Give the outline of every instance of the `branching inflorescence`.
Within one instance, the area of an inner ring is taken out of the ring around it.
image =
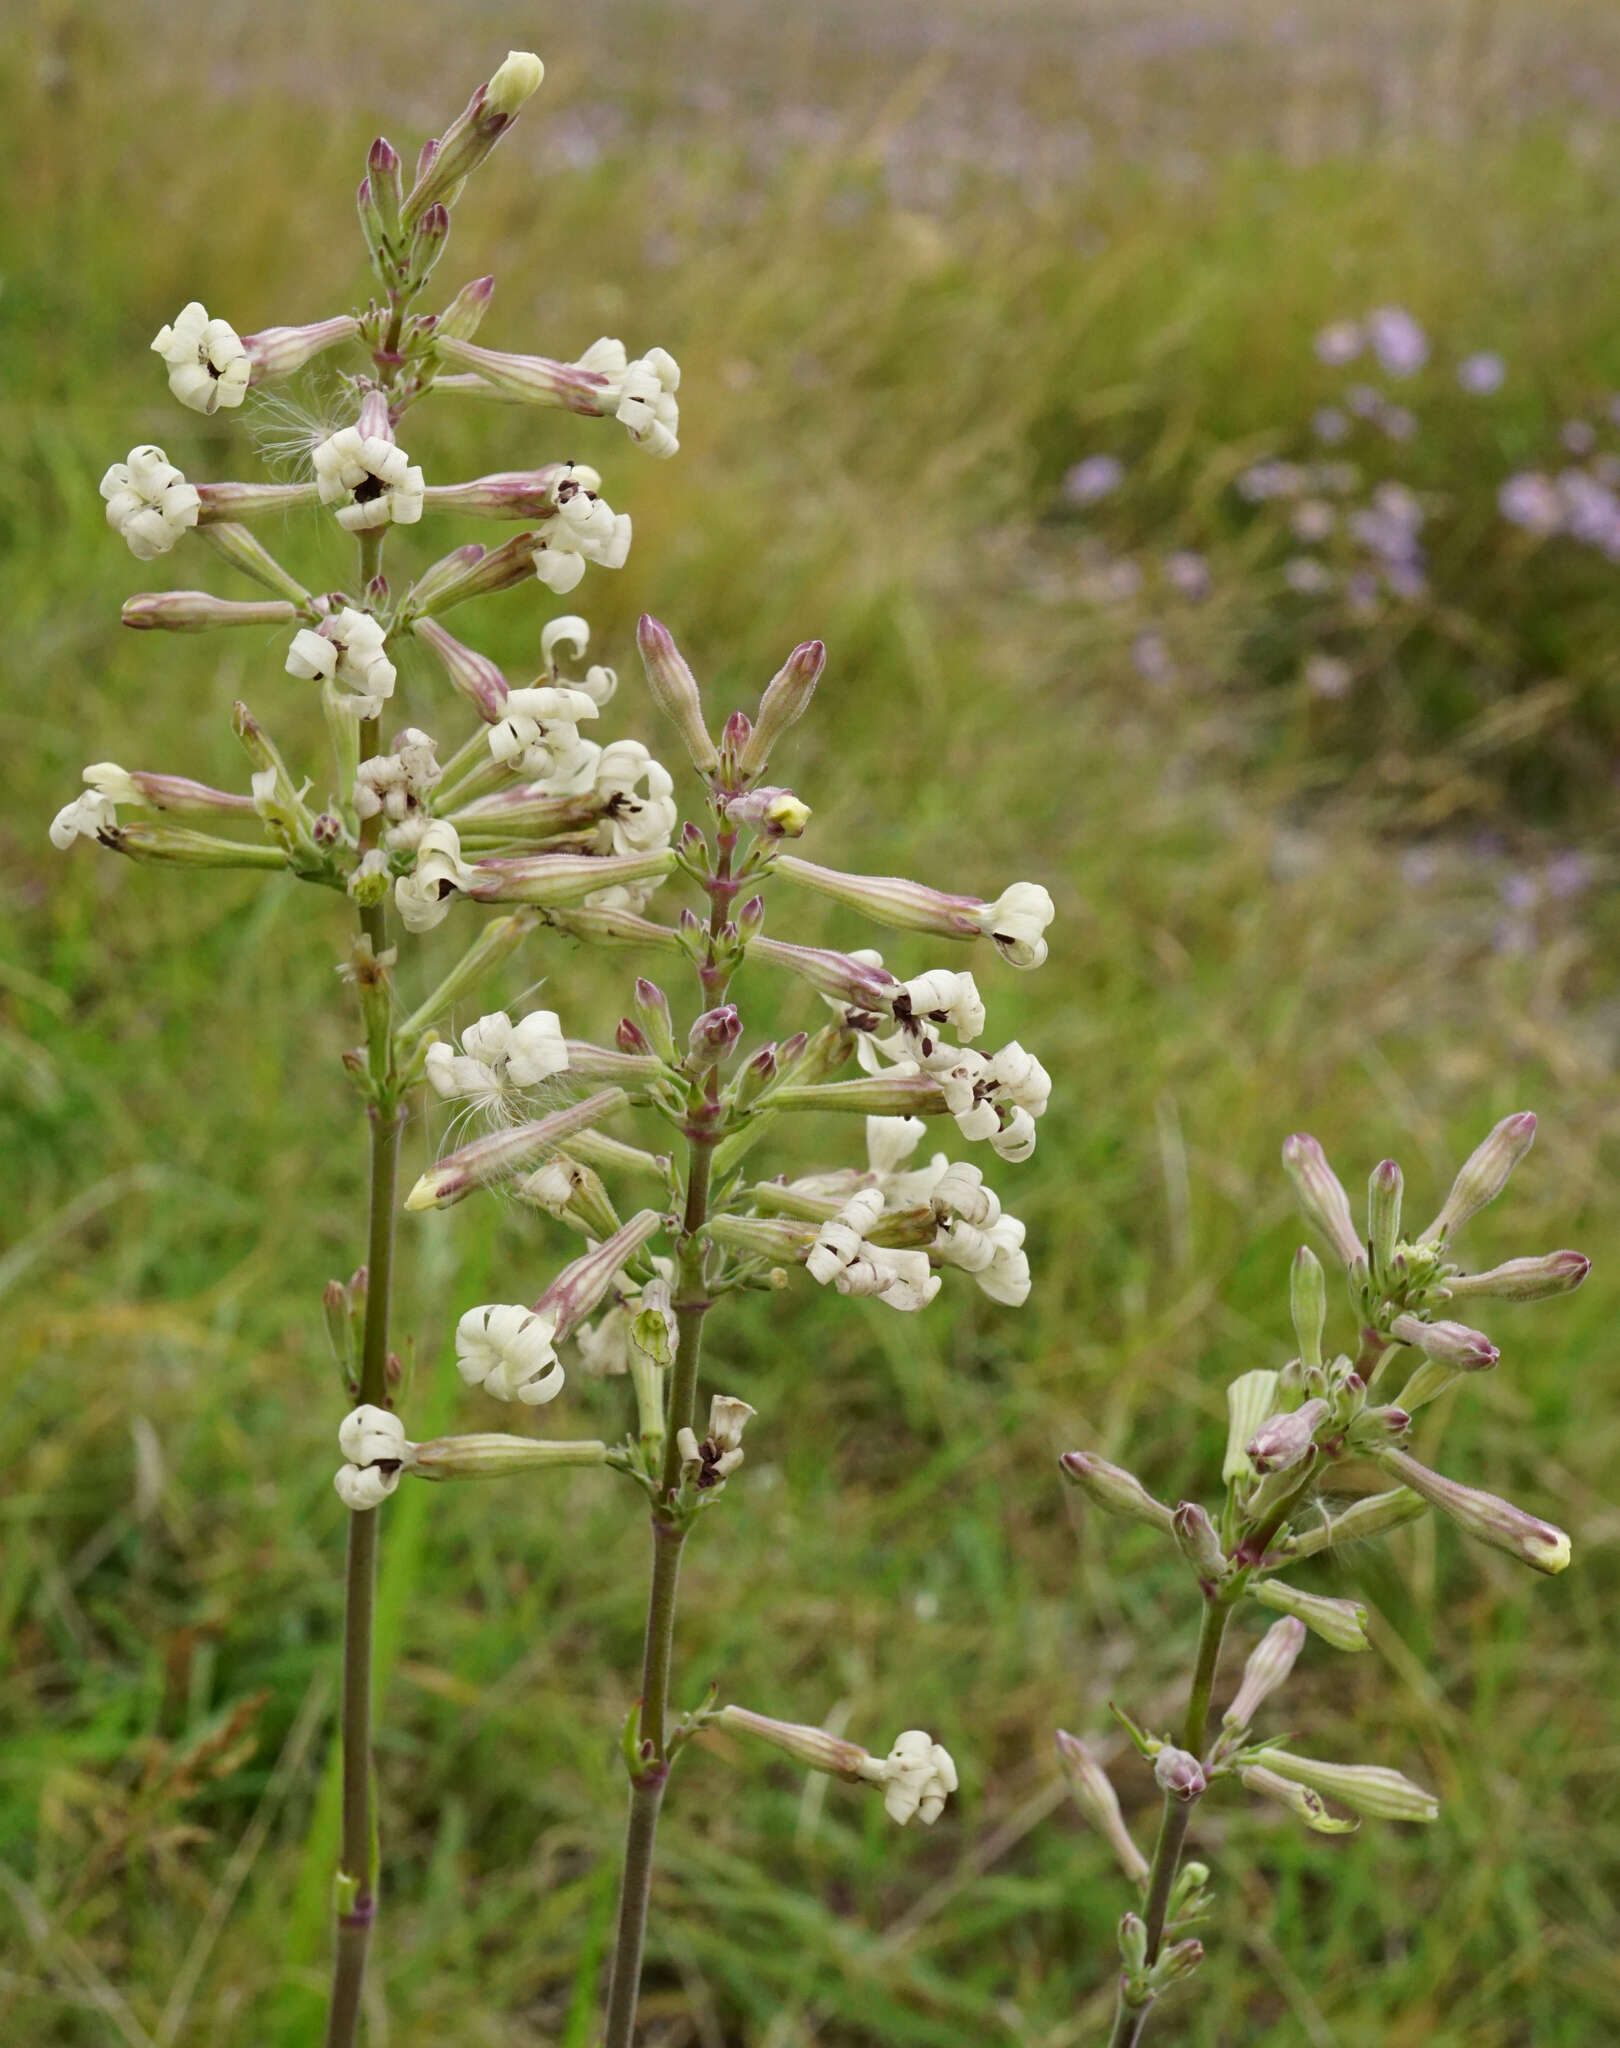
[[[338,1431],[337,1493],[351,1512],[345,1587],[342,1826],[329,2043],[352,2041],[377,1893],[371,1770],[371,1644],[379,1510],[405,1477],[441,1481],[587,1464],[624,1477],[651,1515],[652,1561],[643,1670],[623,1737],[631,1810],[605,2041],[621,2048],[632,2036],[658,1815],[672,1763],[710,1723],[756,1737],[815,1769],[878,1788],[895,1821],[934,1821],[957,1780],[950,1755],[925,1732],[906,1730],[884,1754],[707,1696],[682,1717],[671,1706],[677,1582],[683,1545],[740,1467],[751,1405],[725,1392],[698,1406],[704,1320],[729,1297],[785,1285],[796,1267],[824,1286],[914,1312],[960,1267],[997,1303],[1021,1304],[1030,1287],[1021,1226],[968,1160],[911,1163],[933,1117],[1012,1163],[1031,1154],[1050,1086],[1040,1062],[1015,1043],[980,1052],[986,1016],[972,973],[938,966],[904,979],[872,951],[844,954],[765,935],[767,893],[779,882],[852,906],[899,932],[988,945],[1016,968],[1040,966],[1053,904],[1041,886],[1018,882],[991,903],[893,878],[849,874],[786,854],[811,814],[791,789],[764,781],[775,747],[809,707],[824,665],[819,641],[794,648],[750,718],[735,710],[713,737],[691,671],[663,626],[643,618],[638,639],[651,695],[676,731],[702,788],[701,818],[681,823],[671,774],[638,741],[589,738],[616,691],[614,671],[585,661],[586,621],[556,616],[540,632],[541,672],[521,688],[442,623],[453,607],[521,585],[571,592],[591,565],[623,565],[631,521],[605,504],[596,472],[570,460],[448,484],[430,481],[399,440],[405,416],[426,397],[469,395],[615,418],[654,457],[678,451],[678,366],[661,348],[636,357],[607,337],[570,363],[477,346],[494,280],[468,283],[436,314],[414,310],[441,255],[463,186],[542,80],[539,59],[513,52],[421,159],[409,189],[389,143],[373,144],[358,207],[378,294],[356,312],[245,336],[190,304],[153,341],[181,404],[211,414],[332,350],[359,348],[365,363],[343,379],[352,417],[309,440],[307,482],[190,483],[157,447],[136,448],[102,480],[109,522],[143,561],[200,538],[268,595],[247,602],[190,590],[135,596],[122,611],[130,627],[188,632],[239,625],[285,630],[285,673],[319,689],[334,755],[331,773],[297,773],[245,704],[234,721],[252,770],[247,794],[99,762],[50,828],[59,847],[83,836],[139,861],[284,873],[350,898],[359,924],[347,961],[366,1041],[345,1057],[370,1120],[371,1174],[366,1265],[326,1289],[325,1315],[352,1404]],[[423,1085],[483,1127],[420,1177],[403,1206],[422,1211],[496,1187],[577,1234],[584,1247],[535,1301],[471,1305],[454,1330],[461,1378],[499,1400],[536,1408],[562,1393],[568,1366],[627,1378],[635,1422],[621,1443],[483,1433],[415,1443],[407,1436],[388,1324],[401,1126]],[[440,1029],[542,926],[588,944],[638,949],[690,974],[695,1015],[683,1028],[662,988],[641,977],[609,1045],[593,1042],[567,1010],[487,1014],[448,1041]],[[350,589],[312,594],[254,536],[252,522],[306,509],[354,535],[359,559]],[[865,1161],[787,1180],[760,1172],[754,1152],[781,1119],[817,1111],[864,1119]],[[427,728],[405,724],[383,745],[402,645],[421,645],[476,723],[446,750]],[[415,936],[481,903],[501,910],[423,1001],[400,1000],[391,921]],[[499,546],[457,545],[395,590],[383,566],[393,529],[444,516],[514,521],[522,530]],[[750,1050],[732,984],[746,961],[785,973],[813,1002],[809,1029]],[[630,1111],[663,1126],[671,1143],[650,1150],[608,1130]],[[687,883],[700,906],[666,920],[647,914],[664,883]]]
[[[1220,1780],[1235,1781],[1325,1834],[1353,1830],[1359,1817],[1429,1822],[1439,1814],[1435,1797],[1391,1767],[1323,1762],[1252,1732],[1260,1708],[1288,1678],[1310,1632],[1341,1652],[1367,1649],[1365,1606],[1293,1583],[1293,1569],[1325,1551],[1387,1532],[1436,1508],[1469,1536],[1549,1575],[1570,1563],[1569,1536],[1514,1504],[1433,1471],[1404,1449],[1416,1411],[1473,1374],[1495,1368],[1500,1353],[1485,1334],[1441,1313],[1451,1305],[1496,1299],[1534,1301],[1569,1292],[1584,1281],[1591,1262],[1575,1250],[1515,1259],[1469,1275],[1451,1256],[1455,1234],[1500,1192],[1534,1138],[1535,1117],[1523,1112],[1499,1123],[1462,1168],[1436,1218],[1415,1238],[1402,1236],[1403,1177],[1397,1163],[1385,1159],[1370,1175],[1365,1238],[1357,1232],[1348,1197],[1315,1138],[1296,1134],[1283,1147],[1283,1163],[1305,1216],[1344,1267],[1359,1334],[1355,1356],[1324,1353],[1327,1301],[1324,1268],[1307,1246],[1294,1256],[1290,1301],[1298,1355],[1279,1369],[1250,1370],[1229,1384],[1223,1501],[1215,1516],[1192,1500],[1170,1508],[1129,1472],[1081,1450],[1062,1456],[1063,1475],[1106,1513],[1155,1526],[1182,1554],[1198,1583],[1203,1616],[1184,1722],[1164,1739],[1114,1710],[1162,1791],[1162,1819],[1151,1859],[1135,1844],[1100,1759],[1072,1734],[1058,1733],[1058,1752],[1077,1803],[1109,1843],[1140,1897],[1120,1922],[1120,1975],[1113,2048],[1134,2048],[1159,1995],[1199,1966],[1203,1946],[1187,1931],[1207,1909],[1208,1867],[1180,1860],[1194,1809]],[[1249,1655],[1237,1690],[1212,1734],[1210,1717],[1227,1621],[1248,1602],[1279,1615]],[[1353,1493],[1347,1460],[1395,1484]]]

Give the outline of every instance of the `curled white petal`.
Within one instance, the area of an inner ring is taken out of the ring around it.
[[[514,1304],[485,1304],[467,1311],[459,1320],[456,1333],[457,1365],[464,1382],[480,1386],[497,1399],[540,1405],[554,1398],[564,1384],[564,1371],[555,1354],[555,1318]]]
[[[232,408],[241,405],[250,381],[252,364],[244,344],[226,320],[210,318],[201,302],[191,302],[157,334],[150,346],[166,363],[171,392],[186,407],[211,415],[218,407]]]

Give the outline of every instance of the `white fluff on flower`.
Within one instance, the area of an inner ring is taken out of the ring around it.
[[[527,1014],[515,1024],[505,1012],[489,1013],[462,1032],[460,1053],[445,1041],[434,1041],[427,1050],[425,1065],[428,1082],[442,1099],[463,1099],[488,1112],[506,1109],[514,1099],[569,1067],[568,1049],[556,1011],[542,1010]]]
[[[302,679],[330,681],[343,688],[357,717],[379,717],[383,703],[393,696],[397,671],[385,652],[386,633],[381,623],[368,614],[346,607],[323,621],[319,629],[302,628],[295,634],[285,661],[286,672]]]
[[[427,825],[418,843],[413,871],[395,881],[395,905],[407,929],[417,934],[434,928],[447,916],[451,898],[471,877],[473,870],[461,859],[459,837],[454,827],[439,819]]]
[[[556,510],[537,530],[540,542],[533,555],[535,574],[542,583],[559,595],[573,590],[582,579],[587,562],[614,569],[624,567],[632,540],[632,523],[629,514],[615,514],[600,495],[600,475],[585,465],[569,464],[567,474],[552,491]]]
[[[460,1317],[456,1332],[457,1366],[463,1380],[504,1401],[517,1400],[527,1405],[539,1405],[552,1400],[564,1385],[564,1373],[555,1351],[555,1317],[513,1303],[475,1306]]]
[[[315,446],[312,459],[320,502],[334,507],[339,524],[352,531],[364,531],[390,524],[413,524],[421,519],[423,506],[423,473],[392,440],[382,435],[363,433],[359,425],[349,425]]]
[[[50,843],[59,850],[67,850],[78,837],[98,841],[103,831],[116,829],[118,822],[115,804],[110,797],[96,789],[87,789],[56,814],[49,829]]]
[[[407,1439],[402,1421],[395,1413],[365,1403],[349,1413],[339,1427],[339,1449],[346,1462],[334,1476],[334,1487],[347,1507],[359,1512],[375,1508],[397,1488],[402,1470],[410,1464],[416,1447]]]
[[[616,671],[604,665],[590,664],[583,678],[573,679],[563,676],[557,649],[567,646],[577,658],[584,654],[589,644],[590,628],[586,620],[578,615],[564,615],[548,621],[541,633],[542,659],[548,681],[555,686],[582,691],[600,708],[612,698],[617,686]]]
[[[352,798],[357,816],[363,820],[380,814],[386,822],[388,846],[401,850],[416,846],[428,821],[427,799],[443,775],[431,736],[416,728],[406,728],[395,737],[390,752],[360,763]]]
[[[875,1246],[867,1242],[864,1233],[874,1227],[884,1210],[883,1192],[869,1188],[854,1193],[836,1218],[823,1224],[806,1260],[807,1269],[818,1284],[833,1284],[840,1294],[874,1297],[903,1312],[918,1311],[933,1299],[942,1283],[930,1270],[927,1252]]]
[[[904,1826],[914,1817],[931,1826],[943,1810],[947,1797],[958,1789],[958,1775],[950,1753],[923,1730],[902,1731],[886,1758],[867,1758],[860,1768],[862,1778],[884,1787],[884,1807],[892,1819]]]
[[[605,336],[592,345],[579,360],[577,367],[608,377],[616,395],[615,417],[624,425],[632,440],[656,458],[669,458],[678,451],[679,410],[676,396],[681,372],[673,356],[657,346],[642,357],[630,360],[622,342]]]
[[[171,392],[184,406],[211,415],[218,407],[233,408],[241,405],[250,381],[252,366],[247,350],[233,328],[223,319],[210,319],[201,302],[191,302],[154,337],[151,347],[166,363]]]
[[[106,522],[123,538],[137,560],[151,560],[170,551],[184,532],[198,525],[200,495],[158,446],[145,444],[132,449],[124,462],[110,465],[100,483],[100,493],[106,502]]]
[[[547,795],[579,795],[593,788],[602,749],[595,743],[580,739],[579,722],[599,717],[598,703],[580,688],[546,685],[509,691],[502,718],[489,728],[488,742],[492,758],[516,774],[538,779]]]
[[[982,905],[976,916],[981,933],[990,938],[1008,964],[1021,969],[1039,968],[1048,957],[1048,948],[1043,935],[1055,916],[1055,907],[1048,891],[1040,883],[1020,882],[1010,885],[995,902]]]
[[[670,843],[678,817],[671,775],[638,740],[616,740],[603,749],[596,767],[595,789],[605,808],[597,834],[596,851],[621,855],[661,849]]]

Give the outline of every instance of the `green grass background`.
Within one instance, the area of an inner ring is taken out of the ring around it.
[[[320,1284],[358,1262],[362,1135],[336,1056],[354,1032],[334,980],[341,907],[310,892],[51,852],[43,828],[91,758],[242,782],[227,710],[241,694],[296,759],[321,736],[270,635],[134,639],[116,621],[131,588],[226,582],[192,551],[139,571],[104,528],[96,480],[134,442],[157,438],[192,475],[257,474],[241,415],[204,421],[169,402],[146,337],[194,294],[246,330],[346,306],[358,280],[350,194],[373,132],[413,149],[512,42],[546,55],[544,92],[462,205],[442,278],[500,275],[483,341],[574,355],[601,331],[672,348],[685,367],[681,458],[650,465],[608,427],[499,409],[425,408],[408,444],[433,479],[577,454],[637,525],[630,565],[576,595],[626,682],[607,722],[670,751],[629,671],[636,613],[670,621],[721,714],[812,633],[829,641],[828,680],[780,764],[816,810],[808,854],[980,891],[1039,876],[1058,900],[1051,965],[1032,978],[984,965],[993,1035],[1038,1049],[1057,1085],[1034,1160],[995,1176],[1029,1226],[1035,1293],[1014,1313],[955,1283],[917,1319],[800,1290],[716,1325],[715,1378],[759,1407],[746,1472],[691,1550],[679,1681],[883,1743],[924,1724],[959,1758],[963,1793],[933,1833],[895,1833],[876,1803],[713,1741],[682,1763],[662,1837],[645,2029],[660,2044],[1089,2044],[1105,2030],[1119,1882],[1055,1786],[1051,1728],[1100,1729],[1110,1695],[1164,1719],[1194,1621],[1185,1575],[1143,1535],[1081,1513],[1054,1473],[1068,1444],[1127,1458],[1168,1498],[1205,1483],[1230,1375],[1287,1354],[1284,1134],[1317,1130],[1352,1183],[1394,1151],[1421,1206],[1496,1116],[1536,1108],[1537,1149],[1468,1243],[1478,1260],[1573,1242],[1598,1261],[1579,1297],[1492,1316],[1502,1369],[1423,1417],[1418,1448],[1571,1527],[1576,1565],[1548,1584],[1427,1525],[1315,1574],[1374,1610],[1369,1656],[1307,1650],[1284,1713],[1320,1753],[1402,1766],[1440,1791],[1439,1826],[1319,1841],[1224,1796],[1198,1817],[1218,1896],[1207,1967],[1161,2028],[1187,2044],[1584,2048],[1620,2031],[1614,1321],[1619,1298],[1612,786],[1620,618],[1609,564],[1506,536],[1490,513],[1496,480],[1620,378],[1612,293],[1620,52],[1615,18],[1579,5],[814,8],[195,6],[23,6],[0,28],[0,616],[6,621],[1,926],[0,2037],[21,2043],[304,2043],[318,2036],[332,1835],[327,1771],[342,1538]],[[570,1474],[533,1486],[403,1490],[386,1514],[379,1764],[387,1879],[367,2031],[372,2044],[589,2044],[623,1805],[614,1743],[639,1645],[646,1540],[626,1491]],[[1510,387],[1485,410],[1435,393],[1403,472],[1450,509],[1442,607],[1374,652],[1345,705],[1308,700],[1276,583],[1224,485],[1327,395],[1308,342],[1326,318],[1396,299],[1450,354],[1501,347]],[[501,1424],[458,1388],[444,1342],[460,1306],[537,1291],[562,1246],[497,1203],[405,1223],[400,1327],[417,1359],[412,1430]],[[1172,621],[1183,683],[1156,691],[1128,659],[1145,614],[1086,604],[1077,568],[1093,529],[1120,549],[1205,548],[1215,595]],[[509,976],[604,1036],[622,1006],[625,963],[542,943]],[[1538,913],[1528,949],[1495,946],[1503,879],[1577,849],[1594,886]],[[521,675],[546,613],[531,590],[464,615],[465,631]],[[1130,459],[1132,488],[1088,523],[1061,514],[1062,470],[1101,447]],[[620,1390],[572,1378],[563,1428],[616,1431]],[[774,930],[853,942],[859,925],[783,896]],[[311,522],[275,541],[320,587],[342,574]],[[402,673],[402,709],[443,726],[443,696],[425,667]],[[745,975],[753,1028],[797,1021]],[[1120,1766],[1128,1812],[1151,1825],[1147,1774]]]

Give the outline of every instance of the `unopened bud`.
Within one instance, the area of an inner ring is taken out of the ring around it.
[[[738,914],[735,923],[739,937],[746,943],[758,937],[764,926],[766,909],[764,897],[757,894],[745,902]]]
[[[763,693],[754,726],[738,758],[738,773],[743,780],[750,781],[762,773],[778,740],[807,711],[826,663],[825,645],[818,640],[798,645]]]
[[[850,954],[758,937],[752,945],[752,958],[783,967],[805,981],[819,993],[856,1010],[888,1017],[904,985],[879,964]]]
[[[1260,1604],[1297,1620],[1334,1647],[1345,1652],[1359,1652],[1369,1648],[1366,1632],[1367,1608],[1360,1602],[1306,1593],[1274,1578],[1250,1582],[1249,1591]]]
[[[1212,1587],[1218,1585],[1227,1574],[1227,1559],[1211,1518],[1200,1504],[1183,1501],[1172,1513],[1172,1532],[1175,1542],[1202,1584]]]
[[[766,1045],[754,1054],[746,1064],[738,1077],[733,1095],[734,1105],[740,1111],[751,1107],[767,1090],[778,1074],[777,1049],[772,1045]]]
[[[1147,1930],[1142,1918],[1133,1912],[1128,1912],[1120,1920],[1118,1932],[1119,1951],[1127,1972],[1133,1976],[1141,1975],[1146,1966],[1147,1944]]]
[[[1515,1166],[1529,1150],[1535,1137],[1536,1119],[1532,1112],[1519,1112],[1500,1121],[1460,1170],[1439,1214],[1424,1233],[1423,1241],[1448,1238],[1503,1190]]]
[[[1401,1774],[1387,1767],[1346,1765],[1297,1756],[1283,1750],[1267,1748],[1256,1753],[1249,1765],[1334,1799],[1366,1817],[1431,1822],[1439,1817],[1436,1797]]]
[[[1331,1167],[1319,1142],[1308,1134],[1298,1133],[1287,1138],[1282,1149],[1282,1162],[1303,1214],[1327,1239],[1347,1269],[1366,1254],[1352,1219],[1348,1196]]]
[[[1545,1299],[1574,1290],[1584,1282],[1591,1268],[1591,1260],[1577,1251],[1565,1249],[1540,1256],[1514,1259],[1475,1275],[1451,1275],[1445,1281],[1446,1290],[1451,1297],[1485,1296],[1526,1302]]]
[[[1325,1277],[1320,1262],[1308,1246],[1299,1246],[1295,1253],[1290,1272],[1290,1308],[1302,1365],[1315,1369],[1322,1364],[1322,1337],[1326,1315],[1326,1296]]]
[[[491,111],[509,118],[516,114],[539,87],[544,77],[544,65],[537,55],[523,51],[510,51],[492,77],[485,90],[485,104]]]
[[[1474,1539],[1495,1548],[1550,1576],[1567,1568],[1571,1557],[1570,1537],[1564,1531],[1533,1516],[1509,1502],[1436,1473],[1402,1451],[1391,1449],[1373,1454],[1389,1472]]]
[[[610,1237],[565,1267],[555,1278],[534,1305],[535,1314],[554,1319],[555,1335],[561,1337],[592,1313],[612,1285],[624,1264],[663,1227],[663,1216],[649,1208],[638,1213]]]
[[[1329,1409],[1327,1401],[1316,1399],[1304,1403],[1298,1410],[1271,1417],[1246,1446],[1248,1459],[1256,1472],[1266,1474],[1284,1471],[1298,1463],[1312,1447],[1316,1430],[1328,1419]]]
[[[128,598],[121,608],[121,623],[136,630],[160,629],[177,632],[198,632],[226,626],[279,626],[293,621],[298,609],[288,600],[237,601],[222,599],[205,592],[184,590],[161,593],[143,593]]]
[[[703,776],[711,776],[719,765],[719,755],[705,725],[699,689],[691,670],[665,626],[649,615],[642,615],[637,628],[637,638],[650,692],[658,706],[676,729],[695,767]]]
[[[661,1060],[674,1061],[675,1047],[670,1009],[666,995],[658,985],[644,977],[638,977],[634,986],[633,1003],[648,1043]]]
[[[401,158],[385,137],[378,137],[372,142],[367,159],[367,180],[385,233],[391,238],[397,234],[403,194]]]
[[[1151,1974],[1156,1989],[1161,1989],[1190,1977],[1202,1964],[1205,1953],[1203,1945],[1197,1938],[1187,1938],[1164,1948],[1154,1966]]]
[[[1185,1750],[1169,1745],[1160,1749],[1154,1760],[1153,1768],[1156,1781],[1166,1793],[1186,1804],[1202,1795],[1206,1787],[1205,1773],[1197,1757]]]
[[[437,316],[433,331],[436,339],[453,338],[468,340],[475,334],[492,299],[495,283],[493,276],[485,276],[466,284],[445,309]]]
[[[417,282],[426,281],[442,255],[450,234],[451,220],[446,205],[436,203],[425,210],[416,221],[412,233],[408,259],[411,278]]]
[[[368,256],[379,276],[386,278],[392,275],[387,233],[380,209],[377,203],[371,181],[368,177],[361,180],[355,192],[357,216]]]
[[[1060,1729],[1055,1738],[1060,1765],[1077,1806],[1110,1845],[1129,1880],[1140,1885],[1148,1877],[1149,1864],[1129,1833],[1113,1786],[1104,1768],[1082,1741]]]
[[[545,1118],[490,1134],[446,1156],[419,1178],[403,1205],[410,1211],[451,1206],[479,1188],[505,1180],[520,1171],[534,1166],[574,1133],[587,1128],[626,1106],[629,1099],[622,1088],[612,1087],[600,1091]]]
[[[1307,1787],[1293,1782],[1264,1767],[1252,1765],[1240,1769],[1240,1779],[1246,1788],[1271,1799],[1288,1809],[1315,1831],[1326,1833],[1351,1833],[1360,1825],[1356,1821],[1331,1815],[1320,1795]]]
[[[1230,1728],[1246,1728],[1266,1699],[1286,1682],[1302,1649],[1307,1631],[1302,1620],[1290,1616],[1273,1623],[1247,1658],[1238,1690],[1223,1717],[1223,1726]]]
[[[704,1013],[695,1020],[689,1032],[688,1047],[691,1058],[700,1069],[718,1064],[728,1056],[740,1040],[742,1025],[736,1005],[726,1004]]]
[[[1221,1477],[1226,1485],[1248,1480],[1255,1475],[1248,1454],[1248,1445],[1276,1407],[1279,1376],[1274,1370],[1259,1369],[1242,1375],[1228,1385],[1227,1394],[1229,1424]]]
[[[645,1033],[632,1019],[625,1017],[620,1020],[616,1028],[615,1043],[622,1052],[634,1055],[649,1055],[652,1051],[652,1047]]]
[[[1381,1278],[1387,1271],[1398,1243],[1402,1203],[1403,1179],[1399,1165],[1393,1159],[1386,1159],[1375,1168],[1369,1180],[1368,1205],[1368,1242],[1371,1249],[1373,1270]]]
[[[1086,1493],[1097,1505],[1112,1515],[1146,1522],[1168,1535],[1174,1534],[1172,1509],[1152,1496],[1134,1474],[1094,1455],[1074,1450],[1060,1456],[1060,1467],[1065,1477]]]
[[[812,814],[810,808],[792,790],[777,786],[762,786],[726,802],[728,817],[752,826],[767,838],[796,838],[803,835]]]

